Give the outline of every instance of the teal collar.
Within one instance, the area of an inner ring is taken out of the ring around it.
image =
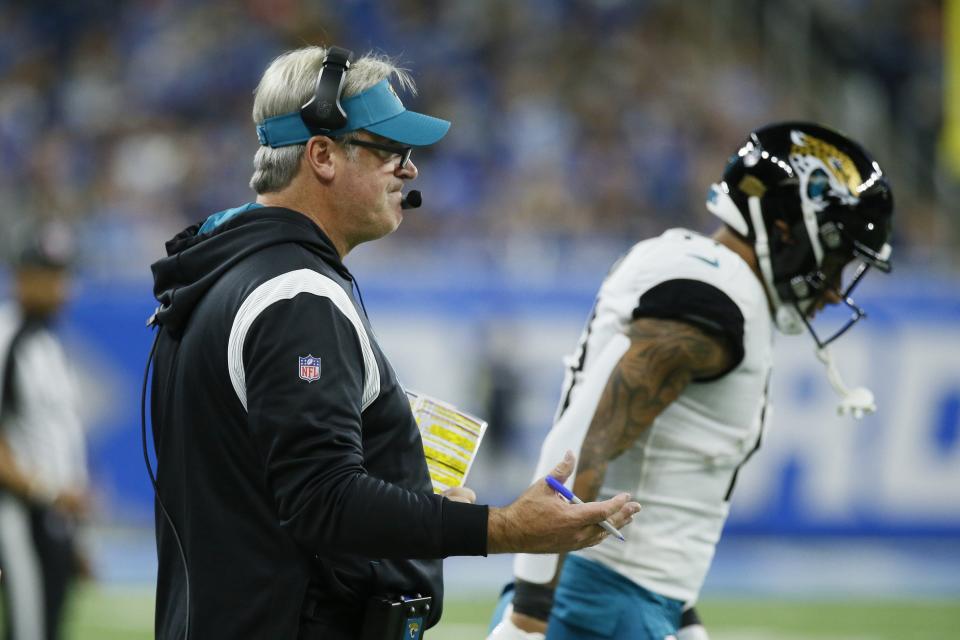
[[[265,206],[255,202],[245,204],[237,207],[221,211],[211,215],[205,220],[198,233],[201,234],[209,233],[227,221],[242,213],[255,209]]]

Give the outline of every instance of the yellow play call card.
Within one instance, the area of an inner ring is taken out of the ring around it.
[[[485,421],[460,411],[451,405],[431,397],[407,391],[412,411],[421,434],[428,467],[435,493],[440,493],[448,488],[462,486],[479,449],[487,425]]]

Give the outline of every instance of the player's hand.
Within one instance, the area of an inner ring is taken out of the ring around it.
[[[96,580],[96,573],[94,569],[94,564],[90,556],[86,550],[77,547],[74,552],[74,575],[78,580],[91,582]]]
[[[442,492],[442,495],[451,500],[459,502],[474,504],[476,501],[476,495],[474,491],[466,487],[452,487]]]
[[[89,494],[84,491],[67,490],[60,493],[54,498],[53,507],[65,515],[81,520],[85,519],[89,516],[91,509],[91,502]]]
[[[531,616],[515,612],[511,612],[508,618],[513,626],[527,633],[536,633],[545,634],[548,626],[548,622]]]
[[[617,530],[632,521],[632,516],[640,510],[640,504],[630,501],[630,495],[623,493],[605,501],[582,504],[569,504],[541,479],[537,481],[509,506],[502,508],[490,507],[488,526],[488,553],[518,552],[523,553],[559,553],[596,545],[609,535],[597,525],[606,518]],[[574,470],[575,458],[569,450],[564,458],[554,469],[551,475],[564,483]]]
[[[490,633],[486,640],[544,640],[548,622],[520,614],[513,613],[512,606],[508,606],[503,618]]]

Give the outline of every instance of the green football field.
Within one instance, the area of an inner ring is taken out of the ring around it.
[[[946,640],[960,637],[960,601],[831,601],[827,602],[729,599],[706,599],[698,608],[714,640],[801,640],[812,638],[835,640]],[[78,594],[72,604],[66,640],[145,640],[152,637],[152,593],[146,588],[129,589],[85,587]],[[426,635],[429,640],[482,640],[485,636],[486,624],[494,603],[494,597],[487,592],[472,598],[461,597],[447,602],[443,621]]]

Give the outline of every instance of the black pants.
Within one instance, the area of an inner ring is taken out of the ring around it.
[[[69,589],[75,575],[74,523],[54,509],[29,505],[5,493],[0,493],[0,567],[3,571],[0,582],[3,598],[5,640],[59,640],[64,606]]]

